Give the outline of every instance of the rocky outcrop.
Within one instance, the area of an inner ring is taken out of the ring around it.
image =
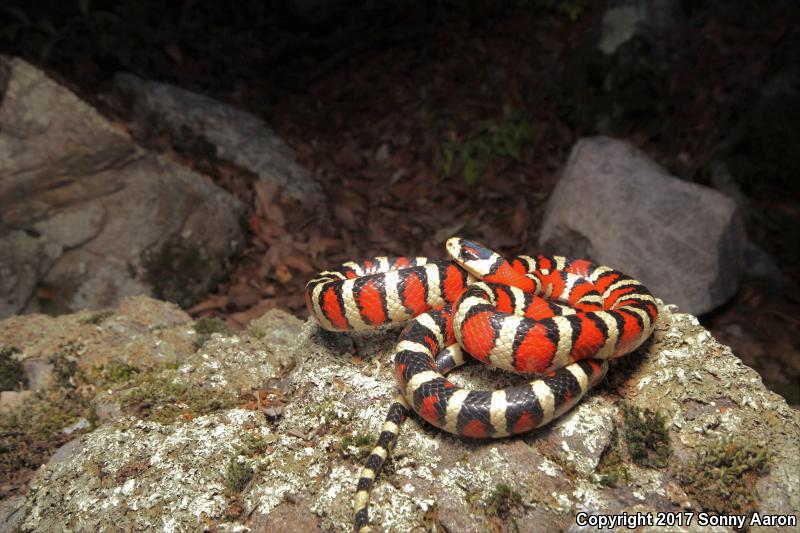
[[[742,277],[747,243],[743,225],[734,201],[721,193],[671,176],[643,153],[628,143],[604,137],[582,139],[573,149],[566,167],[547,205],[540,235],[540,243],[545,252],[574,257],[585,257],[621,270],[638,279],[666,301],[674,302],[681,310],[694,314],[705,313],[724,303],[736,292]]]
[[[117,305],[123,296],[139,294],[155,295],[187,305],[208,292],[213,283],[230,269],[230,258],[243,247],[243,232],[240,223],[244,205],[204,177],[138,146],[130,137],[70,91],[20,59],[0,58],[0,249],[0,317],[29,312],[66,312]]]
[[[142,369],[123,382],[99,384],[93,401],[106,415],[96,428],[71,441],[37,472],[28,492],[3,505],[4,519],[24,531],[130,529],[173,531],[204,529],[282,532],[349,530],[356,477],[371,438],[377,435],[394,389],[392,362],[386,358],[398,334],[396,329],[349,336],[330,334],[279,311],[270,311],[241,334],[212,334],[203,342],[173,306],[140,297],[100,319],[85,314],[58,318],[22,317],[0,322],[0,343],[17,345],[22,362],[43,353],[52,334],[53,350],[65,340],[56,334],[55,321],[91,322],[87,347],[132,333],[139,357],[120,343],[86,368],[106,365],[117,358]],[[377,481],[372,508],[373,521],[381,531],[407,532],[439,524],[450,532],[587,530],[576,519],[596,520],[600,515],[690,511],[696,513],[687,531],[731,531],[728,527],[699,528],[699,512],[797,514],[800,507],[800,414],[764,388],[758,376],[704,330],[693,317],[663,305],[652,342],[613,365],[606,382],[570,413],[549,426],[520,437],[491,441],[465,441],[426,425],[413,415],[404,426],[392,461]],[[171,318],[150,331],[164,339],[192,339],[196,349],[165,365],[144,357],[147,335],[129,315],[133,309]],[[497,386],[514,379],[473,364],[455,373],[454,381]],[[792,528],[754,527],[750,531],[788,531]],[[41,332],[36,346],[29,328]],[[83,343],[83,330],[72,341]]]

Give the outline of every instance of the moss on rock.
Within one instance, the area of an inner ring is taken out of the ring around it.
[[[712,443],[701,449],[693,461],[679,474],[678,478],[687,493],[694,497],[703,509],[721,514],[749,513],[757,509],[758,494],[755,488],[757,478],[770,472],[768,452],[755,444],[745,441],[722,440]]]
[[[27,383],[27,379],[24,373],[21,361],[14,356],[20,352],[19,348],[8,348],[0,347],[0,390],[13,390],[20,386],[25,387]]]
[[[634,406],[626,405],[624,409],[625,425],[625,439],[631,460],[637,465],[652,468],[663,468],[667,466],[667,462],[670,455],[670,438],[666,426],[666,418],[658,412],[654,412],[649,409],[641,410]]]

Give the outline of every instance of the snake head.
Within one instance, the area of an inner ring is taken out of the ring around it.
[[[479,243],[461,238],[454,237],[449,239],[446,244],[448,252],[452,259],[473,276],[487,282],[516,287],[531,293],[534,289],[532,280],[523,273],[517,271],[500,255],[483,245]]]
[[[485,246],[479,243],[458,237],[453,237],[447,240],[446,245],[448,253],[452,259],[474,276],[481,277],[489,272],[492,266],[500,256]]]

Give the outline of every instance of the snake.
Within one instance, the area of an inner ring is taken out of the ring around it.
[[[371,532],[368,513],[370,494],[376,478],[398,439],[399,429],[412,410],[429,424],[467,439],[499,438],[531,431],[563,415],[606,376],[609,360],[628,354],[643,344],[653,332],[659,309],[652,293],[640,282],[612,268],[586,260],[544,255],[520,255],[509,261],[481,243],[454,236],[445,243],[450,260],[432,260],[425,257],[376,257],[359,262],[346,262],[338,270],[322,271],[307,283],[305,293],[308,310],[324,330],[343,332],[376,328],[386,324],[407,322],[394,349],[394,370],[398,392],[387,413],[377,441],[361,468],[354,498],[354,532]],[[465,352],[486,365],[536,377],[525,384],[494,390],[470,390],[452,383],[445,375],[466,362]]]

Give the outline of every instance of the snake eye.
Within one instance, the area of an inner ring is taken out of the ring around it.
[[[460,256],[462,260],[467,261],[472,261],[480,259],[479,252],[475,248],[464,245],[461,250]]]
[[[460,257],[465,261],[469,261],[484,260],[490,258],[492,254],[491,250],[480,244],[472,241],[462,240],[461,246]]]

